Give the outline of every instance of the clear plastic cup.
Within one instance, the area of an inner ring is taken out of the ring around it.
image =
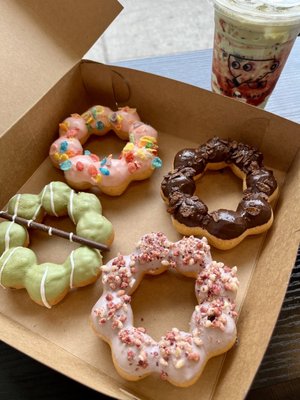
[[[300,0],[213,0],[215,12],[215,29],[212,74],[212,90],[217,93],[234,98],[249,104],[263,108],[272,92],[281,73],[296,38],[300,31]]]

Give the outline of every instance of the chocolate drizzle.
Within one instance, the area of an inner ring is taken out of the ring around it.
[[[167,174],[164,178],[161,185],[162,193],[168,205],[168,212],[180,223],[188,227],[199,227],[206,230],[212,235],[220,239],[227,240],[237,238],[248,229],[266,224],[272,217],[272,209],[267,199],[277,190],[277,184],[272,171],[265,168],[263,164],[263,154],[250,145],[214,137],[206,143],[195,149],[190,148],[182,150],[176,154],[174,161],[174,171]],[[208,164],[223,163],[235,166],[246,175],[246,188],[243,193],[242,199],[238,205],[236,211],[221,209],[209,213],[206,205],[194,194],[196,189],[195,181],[199,175],[203,173]]]

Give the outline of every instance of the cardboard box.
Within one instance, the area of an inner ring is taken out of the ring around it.
[[[164,231],[171,240],[178,240],[179,236],[174,230],[159,193],[162,176],[170,170],[175,153],[185,147],[195,147],[214,135],[233,138],[256,146],[264,153],[266,166],[273,168],[280,184],[280,195],[276,207],[274,224],[267,234],[245,239],[236,249],[225,252],[212,249],[213,258],[237,266],[241,285],[237,299],[240,312],[238,323],[239,343],[225,355],[210,360],[197,384],[185,389],[179,389],[153,376],[138,382],[128,382],[119,377],[113,366],[108,345],[95,336],[88,324],[90,310],[102,292],[100,279],[96,284],[70,293],[61,303],[49,310],[32,303],[25,290],[0,290],[1,339],[23,352],[68,376],[98,391],[120,399],[173,399],[175,395],[185,399],[241,399],[245,397],[266,349],[282,303],[299,244],[300,182],[300,126],[266,112],[182,83],[137,71],[79,60],[82,55],[122,8],[116,1],[94,0],[34,1],[17,0],[1,3],[1,66],[0,83],[1,140],[0,144],[1,208],[16,192],[37,193],[52,180],[63,180],[63,174],[52,166],[48,158],[49,145],[57,138],[57,124],[72,112],[80,113],[96,103],[115,107],[115,96],[121,106],[126,104],[137,108],[142,120],[159,130],[160,157],[165,165],[148,180],[133,183],[121,197],[112,198],[100,194],[104,214],[113,222],[116,238],[110,252],[103,260],[109,260],[119,252],[129,254],[142,234],[152,231]],[[143,324],[156,339],[173,326],[186,329],[195,301],[193,294],[194,281],[165,274],[161,276],[145,278],[133,298],[136,325],[143,319]],[[241,194],[240,181],[226,171],[221,181],[216,173],[208,176],[199,187],[210,207],[235,207]],[[72,247],[59,239],[44,237],[36,233],[31,233],[32,249],[36,251],[40,262],[64,260]],[[124,145],[112,134],[101,139],[93,137],[88,144],[89,149],[100,154],[118,153]],[[214,181],[224,186],[224,198],[215,198],[210,188]],[[73,229],[69,220],[63,218],[60,223],[67,230]]]

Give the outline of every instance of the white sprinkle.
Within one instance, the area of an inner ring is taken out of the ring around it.
[[[211,327],[212,323],[210,320],[206,320],[204,324],[205,327],[207,328]]]
[[[199,338],[198,337],[194,337],[193,339],[195,344],[199,347],[203,345],[203,341]]]
[[[118,321],[118,326],[117,324],[118,329],[122,329],[123,328],[123,324],[119,319]]]
[[[69,241],[72,242],[73,242],[73,233],[72,231],[69,235]]]
[[[159,361],[160,364],[164,366],[168,366],[168,362],[161,357]]]
[[[136,279],[132,279],[129,284],[130,287],[132,288],[134,285],[136,281]]]
[[[224,308],[228,308],[226,307],[230,306],[229,302],[226,300],[224,300]]]
[[[48,235],[51,236],[52,236],[52,227],[50,227],[48,231]]]
[[[175,357],[178,358],[181,356],[182,352],[180,348],[178,347],[176,347],[175,353]]]
[[[184,359],[181,359],[177,361],[175,365],[175,368],[178,369],[182,368],[183,367],[185,363]]]
[[[198,334],[199,333],[197,328],[194,328],[192,332],[193,337],[194,336],[197,336]]]

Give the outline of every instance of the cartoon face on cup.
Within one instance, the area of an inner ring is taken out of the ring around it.
[[[252,0],[248,2],[241,0],[213,0],[215,8],[215,29],[212,74],[212,91],[236,99],[255,106],[264,107],[278,80],[296,38],[300,31],[300,0],[284,0],[289,2],[283,10],[279,0],[274,5],[274,1],[266,0]]]
[[[230,74],[232,75],[232,79],[228,79],[228,85],[233,88],[238,87],[242,85],[246,85],[251,88],[265,88],[267,84],[268,75],[273,74],[276,69],[280,66],[280,62],[275,59],[257,60],[249,59],[233,55],[229,55],[228,62],[228,66]]]

